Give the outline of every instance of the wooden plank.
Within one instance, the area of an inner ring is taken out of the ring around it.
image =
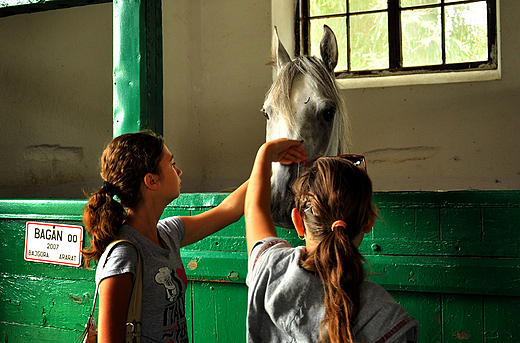
[[[17,323],[12,323],[0,322],[0,336],[3,342],[16,343],[38,342],[39,343],[75,342],[81,333],[77,331],[48,327],[29,325],[21,325]]]
[[[441,217],[440,221],[441,225],[441,240],[481,241],[482,233],[482,229],[481,208],[443,208],[441,211]]]
[[[517,260],[499,259],[447,258],[439,257],[367,256],[368,262],[367,271],[369,279],[390,290],[403,290],[417,292],[427,292],[465,294],[479,294],[520,296],[520,270]],[[193,280],[221,282],[244,282],[247,271],[247,254],[243,252],[192,251],[182,250],[181,255],[184,261],[188,277]]]
[[[0,282],[0,317],[2,322],[19,324],[29,327],[39,326],[59,329],[74,330],[80,333],[86,322],[91,309],[95,285],[93,281],[71,280],[55,279],[43,277],[25,277],[2,275]]]
[[[484,343],[483,318],[483,300],[482,296],[463,295],[450,295],[443,296],[442,307],[442,311],[443,337],[442,342],[449,343],[458,343],[462,342],[475,343]]]
[[[415,236],[415,209],[393,209],[381,208],[378,214],[380,218],[377,221],[369,237],[374,238],[388,238],[392,239],[411,238]]]
[[[414,256],[410,257],[388,256],[366,256],[369,262],[368,269],[369,279],[381,285],[389,290],[404,290],[418,292],[425,292],[467,294],[501,295],[520,296],[520,271],[518,259],[491,259],[436,257],[428,257]]]
[[[412,238],[416,240],[425,241],[440,240],[440,213],[439,209],[431,208],[422,208],[416,209],[415,216],[415,234]]]
[[[390,293],[394,298],[398,302],[403,306],[412,317],[418,321],[420,326],[419,335],[419,342],[424,343],[437,343],[442,341],[441,336],[441,295],[434,293],[423,293],[407,292],[391,291]]]
[[[359,248],[360,252],[365,255],[386,255],[409,256],[433,256],[456,257],[506,258],[512,258],[516,259],[520,258],[520,249],[518,249],[518,241],[514,240],[504,241],[484,242],[480,242],[465,240],[438,240],[434,241],[424,240],[394,239],[388,239],[384,238],[378,239],[365,238]]]
[[[82,217],[83,209],[86,204],[86,200],[51,200],[47,199],[41,200],[20,200],[14,199],[12,200],[0,199],[0,219],[26,219],[32,221],[36,221],[42,219],[48,220],[81,221]]]
[[[520,208],[513,208],[507,207],[505,208],[484,208],[482,213],[483,227],[483,241],[488,242],[512,242],[517,245],[520,243],[520,235],[514,233],[518,232],[518,221],[513,218],[520,218]]]
[[[494,297],[484,296],[484,327],[485,343],[507,343],[520,342],[520,298],[510,297]]]
[[[244,283],[247,275],[247,253],[243,252],[228,252],[206,251],[192,251],[182,250],[181,255],[186,271],[188,278],[192,280],[216,282],[235,283]]]
[[[193,315],[193,285],[194,281],[188,281],[188,283],[185,295],[185,314],[187,323],[187,327],[189,340],[191,342],[193,342],[193,332],[194,328]]]
[[[365,238],[359,248],[360,252],[366,256],[374,255],[397,256],[439,256],[448,257],[507,258],[520,259],[520,252],[518,245],[515,241],[501,242],[489,242],[451,241],[421,241],[402,239],[377,239]],[[246,251],[245,236],[232,235],[228,236],[224,235],[215,234],[204,239],[185,248],[189,250],[232,251]],[[288,242],[293,246],[305,245],[303,241],[299,240],[293,230],[288,232],[287,237]]]
[[[224,284],[204,282],[193,282],[193,321],[195,324],[193,334],[193,343],[201,343],[212,342],[217,343],[242,342],[246,341],[247,290],[246,284]]]
[[[496,207],[519,207],[520,201],[520,190],[502,190],[500,191],[450,191],[428,192],[419,191],[391,192],[375,192],[373,198],[376,205],[381,208],[408,208],[441,207],[445,208],[452,207],[487,207],[491,208]]]

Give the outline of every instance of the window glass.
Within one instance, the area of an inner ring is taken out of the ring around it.
[[[436,4],[440,4],[441,2],[441,0],[401,0],[400,3],[401,7],[421,6],[426,5]]]
[[[425,9],[409,10],[402,12],[401,20],[402,24],[402,46],[403,66],[414,66],[440,64],[442,63],[441,16],[440,8],[429,8]]]
[[[316,16],[329,15],[343,13],[346,11],[346,1],[322,0],[309,0],[309,12],[311,16]]]
[[[388,4],[388,0],[349,0],[349,8],[350,12],[370,11],[386,9]]]
[[[350,16],[351,70],[372,70],[385,69],[389,67],[388,44],[388,29],[387,31],[388,16],[386,12],[378,13]]]
[[[447,6],[445,11],[446,39],[446,63],[456,63],[470,61],[482,61],[487,59],[488,50],[487,23],[487,7],[485,2],[479,2],[463,5],[455,5]]]

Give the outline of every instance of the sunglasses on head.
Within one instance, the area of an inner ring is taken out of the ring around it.
[[[346,155],[332,156],[331,157],[339,158],[347,160],[352,163],[356,166],[361,167],[366,170],[366,162],[365,157],[361,155],[351,154],[344,154]],[[316,157],[311,159],[308,159],[303,161],[298,164],[298,175],[299,177],[300,173],[311,168],[314,162],[321,157],[320,155],[320,157]]]

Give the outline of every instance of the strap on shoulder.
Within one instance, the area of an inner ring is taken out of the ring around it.
[[[105,250],[106,254],[101,257],[98,263],[98,268],[105,268],[106,260],[109,255],[111,251],[116,245],[120,243],[125,242],[132,244],[136,249],[138,254],[138,268],[131,297],[128,314],[128,319],[130,319],[130,313],[133,312],[132,320],[136,319],[140,327],[140,322],[142,302],[142,265],[140,253],[134,243],[129,240],[125,239],[119,239],[110,243]],[[97,299],[99,292],[99,287],[100,281],[96,276],[96,288],[94,297],[92,310],[90,316],[93,317],[95,310]],[[129,324],[127,322],[127,329]],[[140,334],[140,328],[139,331]]]

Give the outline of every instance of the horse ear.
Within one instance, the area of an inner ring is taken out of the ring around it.
[[[273,44],[273,56],[275,63],[276,61],[277,70],[280,71],[284,65],[290,62],[291,61],[290,57],[282,43],[280,41],[276,25],[275,27],[275,32]]]
[[[329,71],[333,74],[338,61],[338,49],[336,37],[333,31],[326,25],[324,25],[324,32],[320,44],[320,51],[321,57],[326,66]]]

